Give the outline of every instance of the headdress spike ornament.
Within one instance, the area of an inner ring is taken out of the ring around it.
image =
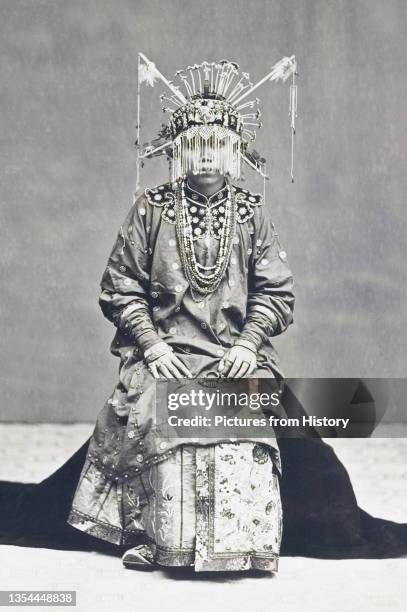
[[[249,95],[259,87],[266,82],[269,81],[271,82],[281,80],[284,82],[288,79],[290,75],[296,73],[296,61],[294,55],[290,57],[285,57],[274,65],[271,70],[266,76],[261,79],[247,91],[235,101],[235,104],[238,104]]]
[[[140,52],[138,57],[143,61],[139,65],[139,82],[142,83],[145,81],[151,86],[154,87],[155,80],[160,79],[172,92],[178,99],[181,104],[185,104],[187,100],[181,92],[178,87],[174,86],[172,82],[165,78],[162,74],[156,67],[154,63],[149,60],[144,54]]]

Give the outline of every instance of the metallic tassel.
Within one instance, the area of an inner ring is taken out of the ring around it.
[[[295,120],[297,116],[297,111],[298,95],[297,86],[295,83],[295,79],[296,73],[294,72],[292,76],[292,84],[290,87],[290,96],[289,111],[289,115],[291,119],[290,123],[291,135],[291,180],[294,184],[294,137],[296,132],[295,125]]]

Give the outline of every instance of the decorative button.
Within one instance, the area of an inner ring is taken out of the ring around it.
[[[157,293],[159,292],[154,291],[150,293],[152,294],[150,295],[154,298],[157,298],[159,294]]]
[[[164,441],[162,441],[159,446],[161,447],[159,448],[163,450],[166,449],[168,447],[168,443]]]
[[[283,250],[279,252],[279,256],[282,261],[285,261],[287,258],[287,253]]]
[[[207,327],[207,326],[206,322],[202,321],[200,324],[200,325],[202,329],[206,329]]]
[[[169,246],[173,247],[174,246],[176,245],[176,240],[171,238],[170,240],[169,238]]]
[[[193,215],[196,211],[197,213],[197,208],[196,206],[192,206],[190,207],[190,211]]]
[[[247,251],[248,255],[251,255],[252,253],[253,252],[251,248],[250,247]]]
[[[141,453],[137,453],[139,454],[136,454],[136,461],[140,463],[143,463],[144,459],[144,457]]]
[[[169,328],[169,333],[173,335],[176,334],[177,330],[177,328],[176,327],[173,327]]]
[[[134,438],[136,434],[135,435],[135,431],[132,430],[127,433],[129,434],[127,434],[129,439],[133,439]]]
[[[123,284],[127,286],[131,285],[131,281],[132,283],[131,279],[127,278],[123,281],[125,283]]]
[[[182,285],[176,285],[175,288],[175,290],[177,293],[182,291],[183,288]]]
[[[162,200],[162,196],[160,194],[156,194],[155,196],[154,194],[154,200],[156,201],[160,201]]]
[[[173,262],[171,266],[173,268],[171,269],[177,270],[179,268],[179,264],[175,262]]]
[[[258,239],[256,243],[258,247],[259,246],[262,244],[262,240]]]
[[[125,272],[126,271],[126,267],[122,265],[119,267],[119,269],[121,272]]]
[[[256,202],[256,198],[252,196],[249,196],[248,199],[250,202],[254,203]]]

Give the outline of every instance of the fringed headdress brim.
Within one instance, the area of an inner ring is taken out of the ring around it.
[[[179,134],[174,140],[172,158],[172,180],[175,181],[186,176],[187,172],[198,174],[215,170],[234,179],[240,179],[241,157],[241,141],[239,135],[229,129],[215,125],[213,126],[193,126]]]

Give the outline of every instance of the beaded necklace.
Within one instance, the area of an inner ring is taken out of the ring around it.
[[[176,221],[176,230],[180,252],[181,260],[186,277],[190,285],[192,298],[194,299],[193,290],[204,296],[214,292],[219,286],[228,265],[233,245],[236,228],[236,203],[233,190],[228,178],[226,178],[228,196],[225,205],[225,221],[220,234],[218,251],[214,265],[208,266],[201,265],[197,260],[194,246],[192,220],[188,207],[185,194],[185,178],[177,184],[175,205]],[[208,233],[211,233],[212,219],[209,207],[207,211],[208,219]]]

